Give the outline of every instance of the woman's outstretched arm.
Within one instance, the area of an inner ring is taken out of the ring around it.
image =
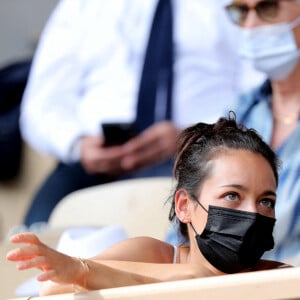
[[[159,254],[165,252],[162,250],[172,251],[172,246],[156,240],[151,241],[145,238],[145,248],[149,249],[149,253],[144,253],[146,263],[142,261],[143,254],[138,255],[137,262],[130,261],[126,261],[125,258],[130,260],[131,254],[124,255],[125,248],[130,254],[130,244],[134,249],[132,256],[139,252],[135,248],[140,240],[134,240],[130,242],[125,242],[119,246],[123,256],[120,260],[104,260],[111,259],[108,251],[102,256],[106,258],[102,260],[100,255],[92,259],[81,261],[77,258],[63,254],[51,248],[44,244],[32,233],[24,233],[13,236],[10,240],[14,243],[25,243],[25,246],[11,250],[7,255],[7,259],[13,261],[18,262],[17,266],[19,270],[23,270],[31,268],[37,268],[43,272],[36,278],[41,282],[50,281],[57,284],[52,284],[52,288],[45,288],[41,294],[59,293],[72,291],[72,286],[75,285],[87,290],[91,290],[116,287],[183,279],[213,275],[207,270],[198,265],[184,264],[176,264],[168,263],[168,258],[160,258],[156,260],[152,255],[153,250],[156,246]],[[113,247],[114,257],[118,253],[117,248]],[[167,257],[172,256],[171,252]]]

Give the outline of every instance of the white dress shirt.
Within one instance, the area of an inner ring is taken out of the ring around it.
[[[41,37],[22,104],[21,117],[21,128],[24,139],[33,147],[39,151],[50,154],[65,162],[79,160],[78,153],[74,156],[73,147],[80,136],[101,134],[100,123],[118,121],[134,121],[137,94],[144,53],[157,0],[87,0],[62,0],[52,14]],[[240,91],[239,61],[234,48],[234,30],[223,10],[222,0],[173,0],[174,18],[175,65],[173,100],[173,122],[181,128],[200,121],[215,121],[236,98]]]

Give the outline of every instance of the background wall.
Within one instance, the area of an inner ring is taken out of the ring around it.
[[[59,0],[0,0],[0,67],[33,55],[39,36],[51,12]],[[0,240],[4,237],[11,228],[21,223],[26,210],[35,191],[54,164],[54,160],[49,157],[45,157],[37,153],[26,145],[25,148],[21,171],[18,177],[11,181],[7,182],[0,182]]]
[[[0,66],[10,62],[30,56],[33,54],[36,43],[40,33],[50,13],[59,0],[0,0]]]

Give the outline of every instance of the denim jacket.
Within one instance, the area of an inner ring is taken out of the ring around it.
[[[265,253],[264,259],[283,260],[288,259],[297,255],[300,251],[300,127],[299,122],[296,130],[275,151],[281,162],[281,166],[279,170],[279,185],[277,191],[277,199],[275,209],[276,219],[277,219],[274,231],[275,245],[274,249]],[[270,144],[272,136],[273,121],[271,105],[272,101],[272,91],[270,81],[266,80],[260,87],[255,89],[248,93],[243,95],[238,99],[235,112],[238,120],[249,128],[255,128],[266,142]]]

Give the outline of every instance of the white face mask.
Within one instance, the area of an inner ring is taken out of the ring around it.
[[[261,26],[251,29],[245,29],[241,28],[241,45],[239,51],[240,56],[250,61],[256,69],[265,73],[269,78],[278,80],[286,78],[294,69],[298,62],[300,55],[300,51],[297,47],[292,29],[300,24],[300,17],[299,17],[291,23],[283,23]]]

